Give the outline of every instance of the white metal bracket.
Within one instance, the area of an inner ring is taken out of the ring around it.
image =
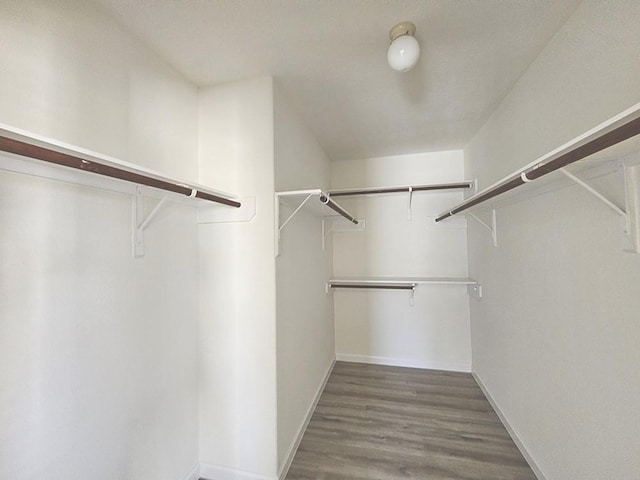
[[[568,171],[564,167],[558,170],[574,182],[586,190],[601,201],[616,213],[622,217],[626,217],[627,213],[619,207],[609,200],[603,195],[595,189]]]
[[[366,220],[363,218],[357,218],[358,222],[357,226],[340,216],[335,216],[333,217],[326,217],[322,219],[322,250],[325,251],[326,245],[326,240],[329,234],[333,232],[347,232],[364,231],[366,228]],[[330,227],[326,224],[331,223]]]
[[[640,183],[639,166],[624,166],[625,195],[626,211],[619,207],[594,188],[568,171],[564,168],[559,169],[564,175],[590,193],[621,217],[621,222],[623,245],[623,250],[629,252],[636,253],[640,253],[640,224],[639,211],[640,197],[639,193],[640,189]]]
[[[135,195],[133,197],[133,243],[134,257],[139,258],[143,257],[145,253],[144,234],[145,230],[153,219],[160,211],[163,207],[168,199],[168,195],[163,196],[146,217],[144,217],[144,197],[142,187],[137,187]]]
[[[409,306],[413,307],[415,304],[415,289],[417,285],[415,284],[413,284],[411,289],[410,291]]]
[[[482,298],[482,287],[481,285],[476,283],[477,284],[471,284],[467,286],[467,294],[478,300]]]
[[[324,252],[326,247],[326,241],[327,235],[329,235],[334,229],[335,224],[332,220],[323,218],[321,222],[322,247],[322,251]],[[331,226],[327,229],[326,225],[327,221],[331,221]]]
[[[314,194],[308,194],[300,204],[289,216],[278,228],[279,232],[283,231],[282,230],[293,218],[304,206],[313,195]]]
[[[633,166],[624,166],[625,182],[626,217],[627,229],[623,245],[625,251],[638,254],[640,251],[640,164]]]
[[[295,216],[314,195],[312,192],[305,197],[302,201],[287,218],[282,224],[279,224],[280,214],[280,202],[277,194],[275,197],[275,218],[276,226],[275,224],[276,236],[276,257],[280,255],[281,231]]]
[[[409,185],[408,190],[408,221],[412,221],[412,207],[413,191],[413,187]]]
[[[491,232],[492,240],[494,247],[498,247],[497,232],[497,223],[496,212],[495,208],[492,208],[491,213],[491,225],[489,225],[483,221],[477,216],[469,211],[465,213],[467,213],[484,227]]]

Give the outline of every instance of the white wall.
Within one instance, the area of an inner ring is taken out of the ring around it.
[[[276,260],[277,316],[278,436],[278,453],[279,471],[283,472],[288,467],[322,387],[334,360],[335,353],[333,309],[331,298],[325,292],[325,284],[332,272],[332,248],[322,251],[321,220],[302,209],[282,231],[280,256]],[[329,161],[313,136],[290,105],[282,92],[276,87],[274,108],[275,130],[275,183],[277,191],[320,188],[327,189],[330,175]],[[292,212],[283,206],[280,213],[286,218]]]
[[[602,478],[637,479],[640,466],[639,363],[640,257],[621,252],[618,219],[603,205],[576,186],[498,209],[498,248],[493,248],[486,232],[472,223],[469,228],[470,273],[484,285],[484,299],[471,305],[474,372],[486,388],[535,463],[540,478],[593,480]],[[634,60],[640,57],[640,3],[633,0],[605,1],[585,0],[536,60],[465,150],[466,170],[486,185],[639,101],[640,63]],[[623,189],[619,174],[601,180],[601,187]]]
[[[0,374],[0,477],[13,479],[144,478],[183,480],[198,462],[197,311],[197,231],[193,208],[170,204],[146,231],[146,257],[134,260],[132,255],[131,198],[127,195],[2,172],[0,176]],[[2,1],[0,17],[0,122],[187,178],[197,178],[197,90],[84,1]]]
[[[199,239],[200,295],[200,438],[201,476],[205,478],[275,478],[277,473],[276,336],[276,308],[274,242],[274,166],[273,83],[270,77],[204,88],[200,93],[200,181],[237,194],[256,196],[257,214],[251,222],[201,225]]]
[[[376,290],[333,290],[336,329],[336,350],[338,359],[419,367],[470,371],[469,302],[465,286],[423,286],[418,287],[415,294],[415,306],[409,306],[408,292]],[[338,198],[339,203],[359,218],[367,218],[365,231],[333,232],[334,259],[333,268],[335,277],[467,277],[466,226],[464,222],[435,225],[432,218],[448,207],[462,200],[462,191],[413,193],[412,221],[407,220],[408,194],[389,194],[372,196]],[[454,182],[464,180],[462,151],[451,151],[338,162],[332,162],[332,189]]]
[[[183,479],[197,461],[197,348],[196,257],[177,254],[196,250],[195,217],[187,207],[169,206],[146,233],[146,258],[133,260],[131,244],[131,201],[127,196],[12,174],[0,174],[0,220],[4,228],[0,243],[0,289],[2,293],[0,307],[0,411],[0,477],[16,479],[135,478]]]
[[[198,179],[197,146],[197,89],[124,31],[115,23],[85,2],[70,0],[10,0],[2,3],[0,19],[0,44],[11,47],[0,50],[0,104],[2,108],[2,123],[138,164],[187,180]]]

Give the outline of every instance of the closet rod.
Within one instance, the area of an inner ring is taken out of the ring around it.
[[[423,191],[445,190],[452,189],[456,189],[471,188],[472,184],[471,182],[460,182],[456,183],[438,184],[427,185],[407,186],[385,187],[377,187],[362,189],[329,191],[329,195],[333,197],[344,196],[350,196],[374,194],[395,193]]]
[[[238,208],[242,206],[240,202],[201,190],[196,187],[179,184],[104,164],[72,155],[3,136],[0,136],[0,150],[10,153],[31,158],[58,165],[72,168],[138,184],[198,198],[205,200]]]
[[[415,287],[415,285],[387,285],[365,284],[342,284],[330,283],[330,288],[337,288],[360,289],[380,289],[403,290],[413,290]]]
[[[471,197],[448,212],[442,214],[434,220],[438,222],[468,209],[524,184],[537,179],[552,172],[583,159],[600,151],[640,134],[640,118],[635,118],[615,128],[573,148],[546,162],[536,165],[513,176],[489,189]]]
[[[345,210],[332,200],[326,195],[322,194],[319,199],[323,204],[335,211],[345,218],[351,222],[356,225],[358,224],[358,220],[352,216]]]

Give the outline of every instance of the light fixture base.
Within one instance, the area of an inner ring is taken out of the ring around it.
[[[412,36],[415,34],[416,28],[413,23],[408,21],[404,21],[399,23],[392,27],[389,33],[389,36],[392,42],[397,38],[404,35],[408,35]]]

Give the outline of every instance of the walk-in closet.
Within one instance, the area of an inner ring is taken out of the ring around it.
[[[0,2],[0,480],[107,480],[638,480],[640,467],[640,142],[640,4],[634,0],[360,0],[258,1],[8,0]]]

